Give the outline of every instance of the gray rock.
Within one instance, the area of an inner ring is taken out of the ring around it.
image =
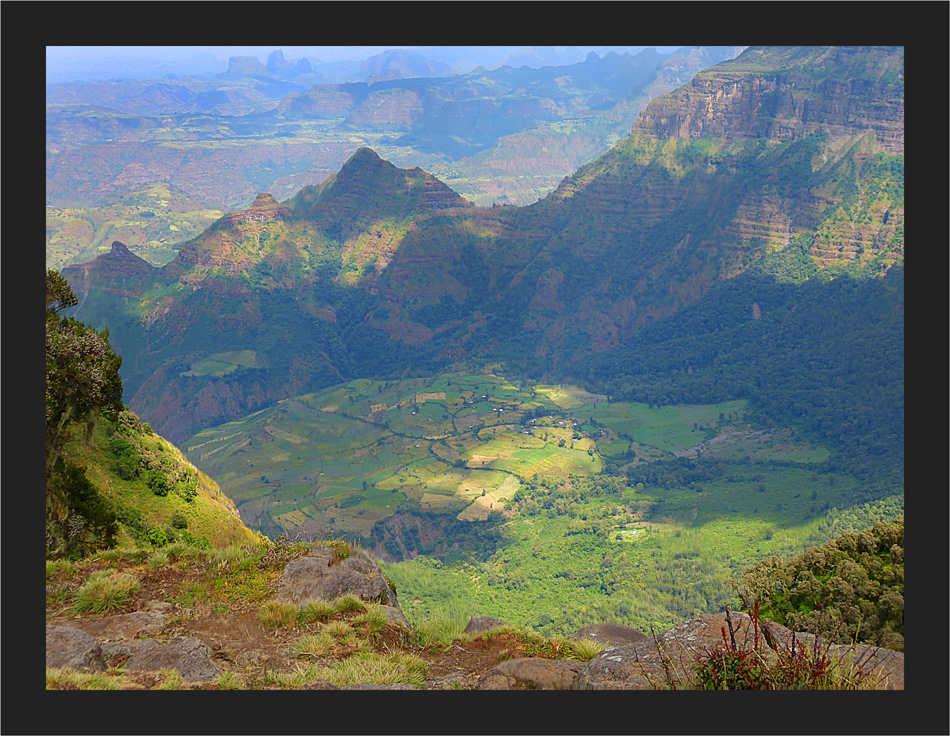
[[[383,605],[381,607],[387,618],[387,619],[391,624],[405,628],[408,631],[411,627],[406,617],[402,611],[398,606]]]
[[[388,583],[372,556],[360,549],[354,549],[346,559],[339,560],[331,549],[317,544],[309,553],[288,563],[283,570],[275,599],[300,604],[310,600],[331,600],[350,593],[364,601],[379,602],[385,606],[387,618],[394,624],[409,628],[408,621],[398,604],[396,593]]]
[[[479,634],[489,630],[507,625],[507,622],[494,618],[482,616],[472,616],[464,629],[464,634]]]
[[[300,686],[297,690],[340,690],[341,688],[323,679],[317,679]]]
[[[152,600],[147,602],[143,608],[144,611],[162,613],[167,614],[172,612],[174,608],[173,604],[167,601]]]
[[[536,689],[549,690],[573,690],[574,683],[580,672],[584,667],[584,663],[570,660],[555,660],[540,658],[522,658],[505,661],[486,673],[476,688],[482,690]]]
[[[140,611],[132,613],[109,616],[90,620],[83,624],[83,630],[88,634],[101,641],[121,639],[133,639],[144,634],[156,634],[161,632],[167,619],[162,613]]]
[[[106,667],[104,655],[100,644],[90,635],[76,628],[67,626],[57,626],[46,624],[46,667],[68,667],[82,671],[105,671]]]
[[[578,641],[586,639],[608,645],[626,645],[650,640],[645,634],[633,628],[611,623],[599,623],[586,626],[569,637],[572,640]]]
[[[468,690],[475,689],[478,684],[478,680],[475,675],[458,672],[445,675],[431,679],[426,681],[426,688],[432,690],[452,690],[463,689]]]
[[[349,558],[339,561],[331,549],[317,545],[307,555],[288,562],[283,571],[275,599],[296,603],[301,603],[308,600],[330,600],[346,594],[352,594],[366,601],[378,601],[394,607],[398,607],[395,593],[386,581],[376,562],[362,550],[353,550]]]
[[[202,641],[194,637],[176,637],[165,644],[152,639],[122,640],[104,644],[102,650],[106,656],[125,659],[123,666],[128,670],[149,671],[157,671],[163,669],[174,669],[187,682],[196,682],[214,680],[220,672],[212,659],[211,649]]]

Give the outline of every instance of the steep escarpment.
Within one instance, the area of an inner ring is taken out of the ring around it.
[[[791,49],[769,49],[752,47],[737,59],[700,73],[689,84],[650,107],[638,120],[635,130],[660,138],[687,139],[714,137],[729,141],[758,140],[789,142],[799,140],[819,129],[827,132],[831,141],[836,142],[873,132],[882,150],[889,155],[903,154],[903,48],[812,47]]]

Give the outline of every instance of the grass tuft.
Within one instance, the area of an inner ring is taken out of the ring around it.
[[[381,633],[388,622],[388,619],[385,612],[380,604],[370,603],[361,615],[352,620],[353,625],[360,628],[363,635],[376,639]]]
[[[325,620],[330,618],[337,613],[336,608],[332,602],[320,599],[306,601],[301,607],[300,612],[301,619],[308,623]]]
[[[137,591],[140,584],[138,579],[130,574],[111,571],[97,571],[92,574],[80,588],[77,594],[75,609],[79,612],[99,613],[118,609],[127,602],[131,595]]]
[[[176,670],[163,668],[158,672],[164,679],[157,689],[162,690],[179,690],[184,683],[184,679]]]
[[[438,609],[425,619],[414,624],[410,633],[410,643],[415,646],[422,647],[433,645],[447,646],[456,640],[464,637],[464,628],[468,620],[467,616],[459,611],[449,612]]]
[[[67,667],[52,668],[46,667],[46,690],[72,689],[87,690],[121,690],[122,677],[112,677],[102,673],[91,673],[79,672]]]
[[[351,611],[364,611],[367,607],[358,597],[352,594],[347,594],[334,599],[333,604],[337,612],[340,613]]]
[[[147,558],[147,565],[151,568],[158,568],[169,564],[170,559],[168,553],[163,549],[157,549]]]
[[[330,633],[324,630],[317,634],[309,634],[304,636],[297,640],[293,647],[293,656],[298,658],[307,657],[311,657],[318,658],[327,656],[333,652],[336,642],[336,638]]]
[[[300,610],[295,604],[271,600],[264,603],[259,610],[258,615],[258,621],[263,627],[271,629],[276,629],[295,624],[298,620]]]
[[[216,685],[219,690],[240,690],[245,688],[243,679],[235,673],[227,671],[221,674],[215,682]]]
[[[311,671],[313,675],[312,679],[323,679],[340,687],[361,683],[384,684],[406,683],[422,686],[428,673],[428,662],[414,655],[395,652],[380,654],[362,652],[329,666],[315,668]]]

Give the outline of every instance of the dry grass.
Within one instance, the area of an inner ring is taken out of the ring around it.
[[[139,587],[139,580],[131,574],[108,571],[98,571],[91,574],[87,580],[80,588],[77,594],[75,607],[78,612],[98,613],[115,610],[121,607]]]

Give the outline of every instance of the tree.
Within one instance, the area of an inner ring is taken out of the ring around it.
[[[47,477],[63,449],[70,429],[75,424],[84,424],[88,435],[99,415],[115,420],[122,409],[122,385],[119,370],[122,360],[112,349],[108,341],[108,330],[99,332],[74,319],[61,317],[58,312],[77,303],[76,297],[58,272],[50,269],[47,273],[46,294],[46,432]]]
[[[63,455],[76,427],[83,428],[87,441],[99,416],[117,420],[122,409],[122,383],[119,374],[121,359],[109,345],[107,331],[99,332],[72,318],[61,317],[60,312],[77,303],[77,299],[65,280],[56,270],[48,270],[46,280],[46,487],[47,553],[54,556],[64,554],[82,554],[98,546],[112,546],[115,541],[115,513],[110,504],[89,482],[83,469],[65,461]]]

